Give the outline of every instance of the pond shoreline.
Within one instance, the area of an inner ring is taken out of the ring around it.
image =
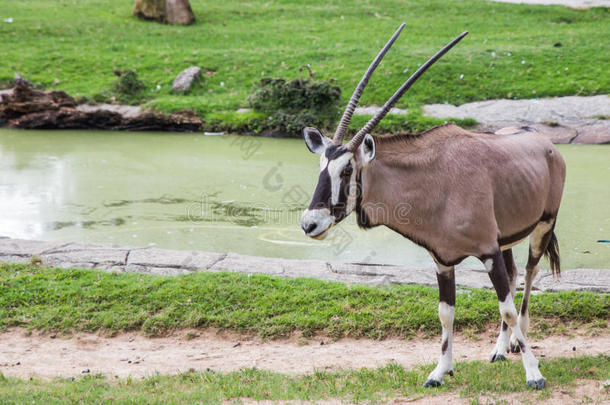
[[[158,131],[181,132],[195,132],[201,130],[203,123],[194,112],[185,110],[174,114],[164,114],[146,111],[135,114],[129,110],[129,106],[120,106],[116,109],[90,108],[81,108],[74,98],[62,91],[42,91],[34,89],[24,81],[19,81],[11,91],[0,91],[0,126],[12,129],[88,129],[130,131]]]
[[[129,272],[173,276],[200,271],[220,272],[226,271],[250,274],[263,274],[291,278],[315,278],[320,280],[369,285],[416,284],[436,287],[437,283],[435,269],[367,263],[345,263],[316,260],[303,260],[250,256],[243,254],[161,249],[152,247],[119,246],[93,243],[69,243],[0,238],[0,262],[11,263],[37,263],[45,266],[65,268],[87,268],[120,273]],[[534,290],[545,292],[572,291],[589,291],[610,294],[610,269],[572,269],[563,271],[561,279],[554,280],[549,270],[541,270],[532,285]],[[456,281],[457,287],[478,288],[492,288],[488,275],[484,270],[461,269],[457,271]],[[523,289],[521,276],[517,288]],[[524,274],[523,269],[519,269],[520,276]]]
[[[198,132],[217,135],[224,134],[224,131],[209,133],[205,132],[205,122],[192,111],[185,110],[172,114],[157,113],[145,110],[140,106],[112,104],[79,104],[65,92],[59,91],[46,92],[33,89],[24,82],[19,82],[13,89],[0,90],[0,128],[19,129],[74,129],[128,131]],[[423,109],[426,116],[437,118],[474,118],[480,123],[475,130],[493,132],[510,125],[526,125],[534,127],[537,132],[549,137],[555,144],[610,144],[610,97],[605,95],[586,97],[574,96],[524,100],[490,100],[455,106],[447,104],[424,105]],[[279,131],[265,130],[259,133],[247,132],[235,132],[239,135],[288,138],[299,136]],[[374,113],[379,107],[360,107],[360,114]],[[405,116],[406,110],[397,110],[396,114]]]

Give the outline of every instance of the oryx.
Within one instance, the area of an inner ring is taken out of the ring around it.
[[[491,353],[491,361],[503,360],[508,350],[521,352],[527,385],[539,389],[544,387],[545,381],[538,368],[538,362],[527,343],[525,336],[528,326],[528,303],[533,280],[538,271],[537,265],[543,253],[548,256],[553,274],[560,273],[559,251],[554,231],[565,179],[565,163],[554,145],[544,136],[525,128],[517,134],[505,135],[469,132],[451,124],[435,128],[415,136],[373,137],[369,133],[421,74],[468,33],[463,33],[422,66],[389,100],[383,107],[346,145],[341,144],[349,122],[362,92],[372,73],[403,28],[403,24],[376,57],[355,90],[332,139],[325,137],[315,128],[303,128],[303,136],[310,151],[320,155],[320,175],[310,206],[302,214],[301,225],[306,235],[321,240],[331,228],[355,210],[358,225],[363,229],[384,225],[428,250],[436,263],[440,302],[439,315],[442,326],[442,353],[437,366],[428,376],[425,386],[439,386],[446,374],[452,374],[452,336],[456,290],[454,274],[454,266],[470,255],[482,260],[497,294],[502,321],[498,340]],[[510,248],[530,234],[530,245],[521,310],[518,314],[513,303],[517,271]]]

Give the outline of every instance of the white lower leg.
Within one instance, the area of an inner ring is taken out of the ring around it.
[[[509,344],[510,328],[503,319],[501,323],[501,328],[496,344],[492,350],[490,355],[490,359],[492,362],[500,360],[505,360],[505,356],[509,349]],[[515,268],[514,276],[510,281],[510,289],[511,297],[515,298],[514,297],[516,292],[516,281],[517,273]]]
[[[490,360],[493,362],[500,360],[505,360],[506,358],[505,356],[509,348],[509,326],[503,321],[501,325],[501,329],[499,334],[497,340],[496,344],[492,350],[490,356]]]
[[[529,315],[527,309],[526,312],[518,315],[517,323],[517,327],[525,338],[527,336],[527,332],[529,328]],[[510,337],[510,347],[512,351],[515,351],[514,348],[518,347],[517,337],[513,331]]]
[[[517,342],[520,348],[527,381],[528,383],[533,382],[544,381],[544,379],[538,368],[538,361],[533,354],[530,349],[523,334],[517,324],[517,313],[512,299],[509,294],[504,301],[499,303],[500,310],[503,319],[512,329]]]
[[[528,308],[529,304],[531,290],[534,278],[535,278],[539,271],[538,266],[535,266],[531,269],[526,269],[525,283],[522,303],[522,307],[517,320],[517,324],[523,336],[526,337],[529,326],[529,312]],[[510,339],[510,346],[512,351],[516,351],[515,349],[518,347],[517,336],[513,333]]]
[[[434,381],[441,383],[445,375],[453,370],[452,355],[453,322],[455,310],[454,306],[451,306],[444,302],[439,302],[439,316],[442,326],[442,352],[438,363],[435,369],[428,375],[428,381]]]

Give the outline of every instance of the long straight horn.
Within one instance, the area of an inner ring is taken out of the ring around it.
[[[395,104],[428,68],[432,65],[469,33],[466,31],[448,44],[431,58],[414,73],[395,93],[385,104],[382,108],[354,137],[347,145],[347,149],[352,152],[358,148],[364,137],[368,133],[380,122]]]
[[[342,142],[348,125],[364,89],[373,73],[385,55],[397,38],[405,26],[403,22],[386,44],[381,50],[371,64],[365,73],[354,91],[333,137],[333,143],[337,144],[341,144]]]

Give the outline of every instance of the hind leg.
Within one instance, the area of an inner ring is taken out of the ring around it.
[[[490,355],[490,361],[492,362],[506,360],[505,354],[506,354],[509,348],[509,328],[507,323],[503,320],[501,323],[501,329],[496,343]],[[502,254],[505,264],[507,272],[511,297],[514,299],[516,288],[517,269],[513,257],[511,249],[506,249]],[[488,269],[489,272],[491,269]]]
[[[541,221],[534,230],[530,237],[530,245],[528,261],[526,268],[525,282],[522,302],[517,322],[519,328],[525,337],[529,328],[529,313],[528,309],[532,285],[535,278],[539,271],[538,264],[552,237],[555,220],[555,218],[552,218],[548,221]],[[510,351],[517,354],[520,350],[516,335],[513,332],[510,339]]]

